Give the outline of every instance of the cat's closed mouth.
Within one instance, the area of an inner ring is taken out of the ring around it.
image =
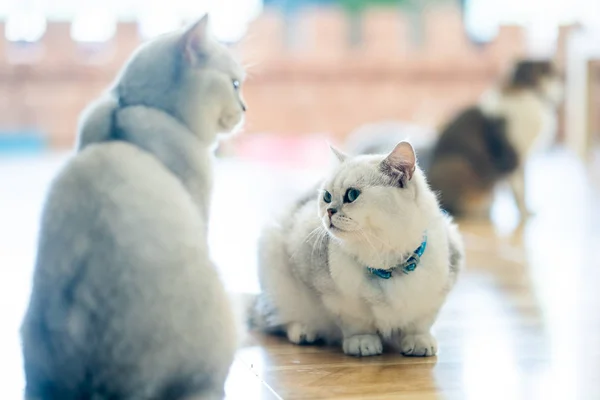
[[[334,223],[330,223],[329,227],[328,229],[332,231],[346,232],[344,230],[334,225],[332,224]]]

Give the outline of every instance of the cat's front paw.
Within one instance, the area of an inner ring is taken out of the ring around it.
[[[315,342],[317,338],[316,333],[312,331],[307,327],[303,324],[294,322],[287,325],[287,336],[289,341],[296,344],[311,344]]]
[[[434,356],[437,352],[437,340],[429,333],[423,333],[421,334],[408,334],[401,338],[400,343],[400,350],[403,355],[408,356],[415,356],[422,357]]]
[[[372,334],[368,334],[364,335],[357,335],[344,339],[343,344],[343,350],[345,354],[355,356],[365,356],[380,355],[383,351],[383,347],[381,339],[378,335]]]

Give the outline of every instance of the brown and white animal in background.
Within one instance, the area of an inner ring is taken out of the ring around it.
[[[504,83],[487,91],[478,103],[461,110],[445,125],[437,135],[424,135],[416,146],[421,168],[426,172],[430,185],[440,196],[441,206],[453,215],[461,217],[488,217],[496,184],[508,178],[518,208],[523,219],[529,215],[525,200],[525,180],[524,171],[526,162],[532,152],[546,147],[552,142],[556,129],[556,109],[562,97],[562,84],[557,72],[550,61],[523,60],[517,63]],[[366,125],[353,132],[346,143],[346,149],[353,153],[364,154],[386,153],[392,149],[394,142],[426,132],[425,128],[419,131],[409,124],[378,123]]]
[[[518,208],[523,219],[531,214],[526,204],[525,171],[526,161],[533,152],[544,149],[551,145],[555,137],[557,126],[557,109],[563,97],[563,84],[561,76],[551,61],[545,60],[525,60],[517,63],[509,80],[503,87],[489,91],[481,99],[480,108],[486,115],[505,118],[506,124],[506,131],[508,139],[516,151],[519,161],[518,167],[508,179]]]

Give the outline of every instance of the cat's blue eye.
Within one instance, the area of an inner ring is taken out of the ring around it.
[[[332,198],[331,194],[327,191],[325,191],[323,195],[323,201],[326,203],[331,203],[332,199]]]
[[[240,84],[239,80],[234,80],[236,79],[232,80],[232,84],[235,90],[239,90]]]
[[[346,193],[344,200],[347,203],[351,203],[355,201],[359,196],[361,192],[357,189],[353,188],[349,188]]]

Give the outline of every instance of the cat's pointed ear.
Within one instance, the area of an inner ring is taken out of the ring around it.
[[[401,141],[396,146],[381,163],[381,168],[382,172],[391,177],[402,187],[406,186],[406,182],[411,180],[416,168],[416,157],[415,152],[411,144],[405,141]]]
[[[182,43],[185,57],[190,63],[197,64],[206,59],[206,55],[207,45],[209,37],[209,17],[206,13],[202,18],[188,27],[183,34],[182,39]]]
[[[342,163],[349,157],[345,153],[338,149],[334,146],[331,144],[329,144],[330,149],[340,163]]]

